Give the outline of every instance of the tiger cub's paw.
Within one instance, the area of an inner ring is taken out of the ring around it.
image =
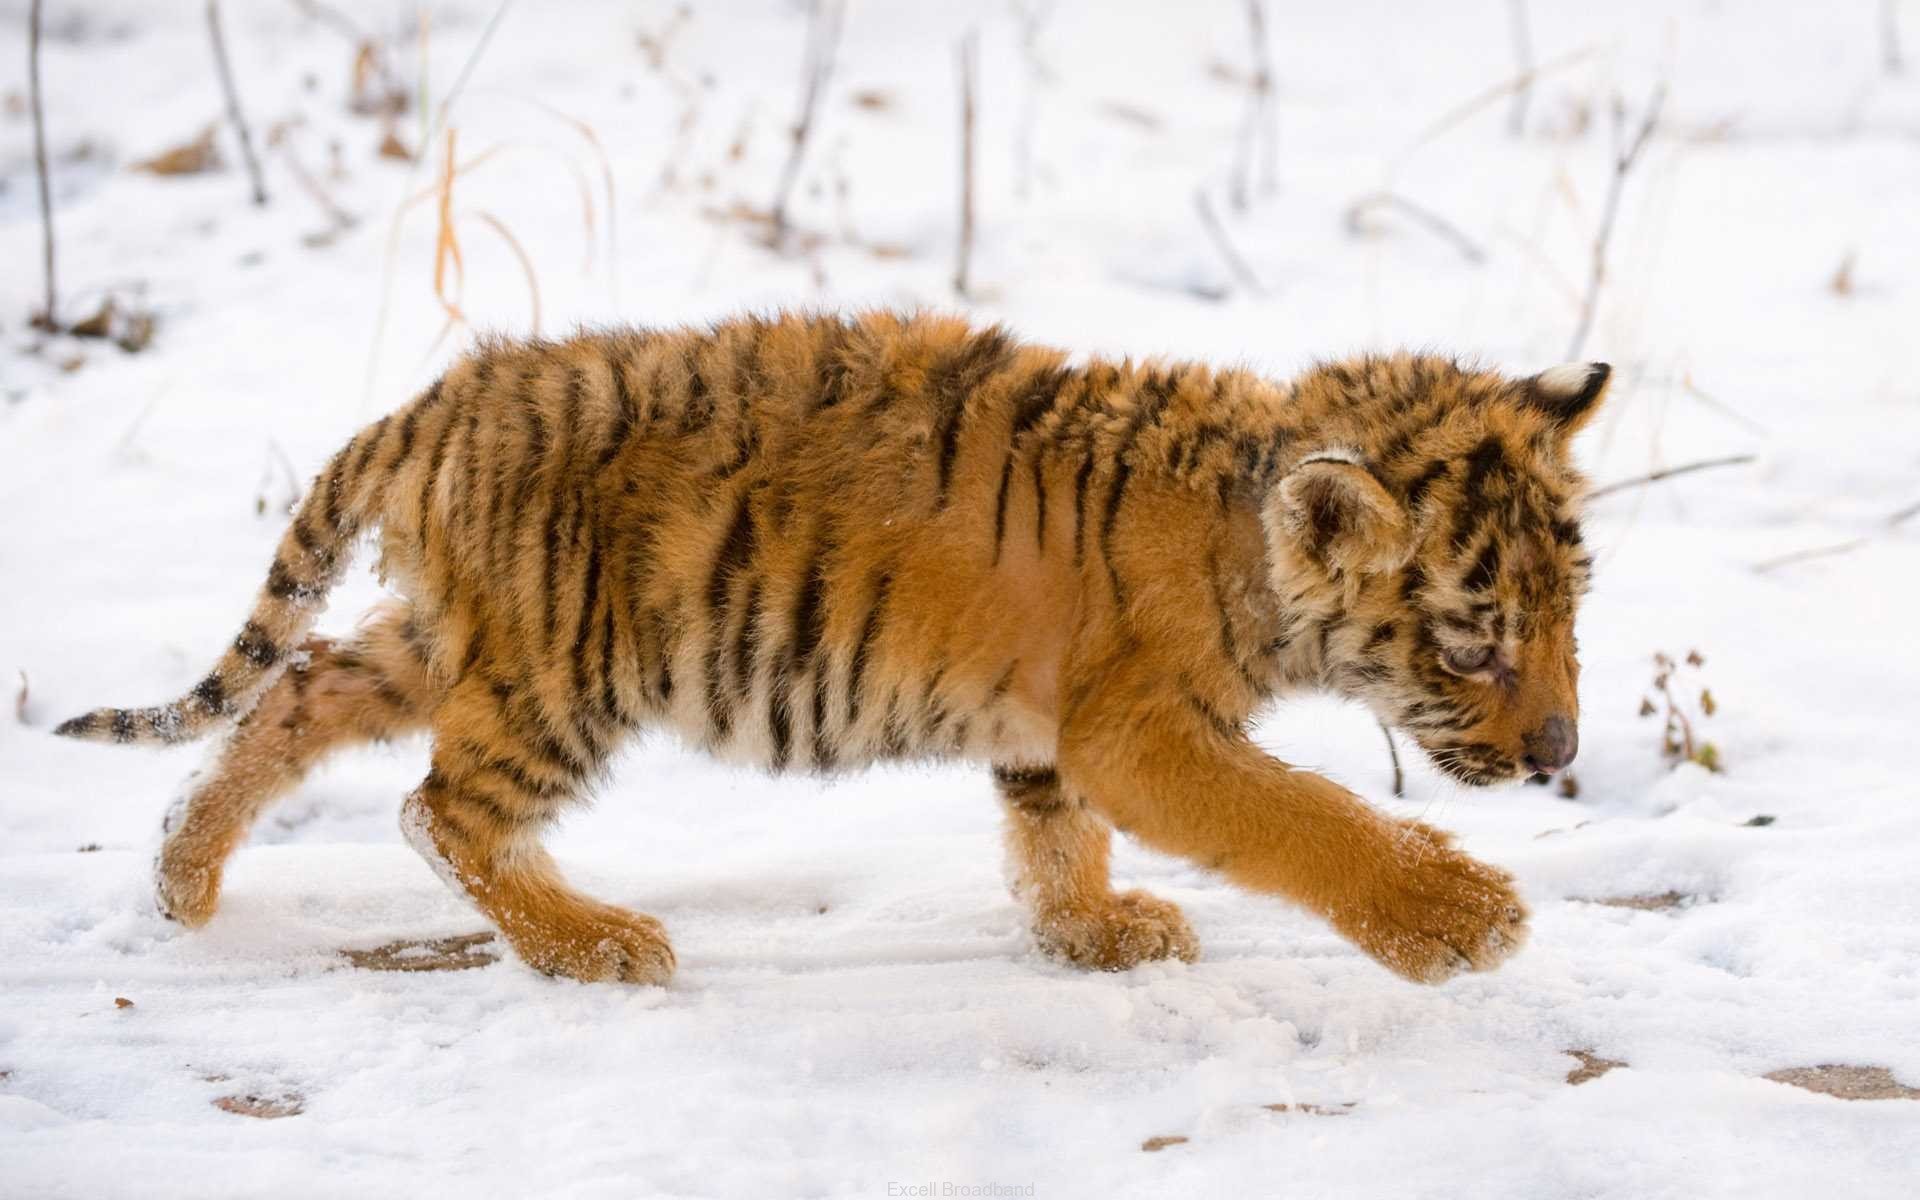
[[[1044,952],[1082,967],[1111,971],[1124,970],[1144,962],[1175,958],[1192,963],[1198,956],[1198,941],[1177,905],[1135,889],[1106,897],[1098,906],[1055,909],[1035,915],[1034,934]]]
[[[1391,865],[1383,865],[1381,881],[1363,903],[1335,916],[1335,927],[1384,966],[1415,982],[1439,983],[1461,972],[1490,970],[1517,951],[1525,942],[1527,910],[1515,891],[1511,875],[1452,848],[1447,834],[1419,822],[1404,822],[1389,833]]]
[[[607,905],[595,904],[552,909],[503,928],[517,955],[536,970],[585,982],[615,982],[662,985],[670,980],[677,962],[662,925],[654,918]]]

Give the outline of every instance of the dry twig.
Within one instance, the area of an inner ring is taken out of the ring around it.
[[[40,313],[31,318],[33,326],[50,331],[59,329],[55,277],[55,246],[39,65],[42,0],[31,0],[28,16],[29,93],[34,137],[34,151],[41,218],[44,280],[44,305]]]
[[[1245,212],[1253,189],[1254,159],[1257,145],[1260,161],[1260,192],[1270,195],[1276,186],[1277,166],[1277,137],[1274,126],[1274,87],[1263,0],[1247,0],[1252,71],[1248,83],[1249,91],[1248,104],[1236,144],[1236,164],[1230,187],[1230,202],[1236,212]]]
[[[1533,53],[1525,0],[1510,0],[1509,5],[1516,60],[1521,81],[1513,90],[1512,104],[1509,113],[1509,134],[1517,138],[1525,135],[1527,110],[1529,105],[1533,72]]]
[[[1757,458],[1752,454],[1741,454],[1683,464],[1655,471],[1647,474],[1608,484],[1594,489],[1587,493],[1586,499],[1590,501],[1612,494],[1698,471],[1725,466],[1750,464]]]
[[[1257,277],[1233,244],[1204,190],[1197,190],[1195,194],[1196,209],[1208,234],[1239,286],[1255,295],[1263,295],[1264,291]]]
[[[1346,221],[1349,231],[1357,235],[1366,232],[1364,217],[1369,210],[1380,208],[1394,209],[1408,216],[1425,229],[1449,243],[1470,262],[1478,264],[1486,260],[1486,252],[1481,246],[1451,222],[1428,209],[1392,192],[1380,191],[1363,196],[1352,203],[1347,210]]]
[[[1897,18],[1898,0],[1881,0],[1880,10],[1883,65],[1887,74],[1900,75],[1904,68]]]
[[[1615,156],[1613,169],[1599,227],[1594,241],[1588,286],[1583,297],[1579,321],[1564,359],[1571,361],[1579,359],[1591,327],[1606,274],[1606,255],[1626,179],[1656,128],[1665,98],[1666,88],[1663,82],[1654,89],[1640,125],[1630,139],[1626,135],[1626,114],[1624,103],[1616,99],[1613,111]]]
[[[253,201],[256,206],[266,206],[268,199],[261,168],[244,115],[233,77],[223,35],[218,0],[208,0],[206,7],[207,21],[217,69],[226,98],[229,118],[232,122],[253,187]]]
[[[831,75],[845,12],[845,0],[812,0],[809,11],[807,43],[803,69],[803,90],[799,115],[790,132],[791,145],[771,210],[771,238],[776,246],[785,244],[788,227],[787,205],[797,181],[814,124],[820,98]]]
[[[964,299],[970,295],[970,261],[974,239],[975,219],[976,95],[978,71],[978,30],[969,30],[958,47],[958,65],[961,99],[960,179],[958,256],[953,285],[956,293]]]

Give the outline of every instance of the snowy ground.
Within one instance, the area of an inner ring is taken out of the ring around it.
[[[1000,881],[996,807],[979,770],[889,770],[829,787],[731,774],[658,742],[636,748],[606,791],[553,838],[557,856],[592,891],[665,920],[682,968],[664,991],[556,983],[471,946],[466,971],[375,972],[340,953],[482,929],[398,838],[394,810],[425,762],[414,744],[343,758],[270,815],[231,869],[222,914],[190,935],[153,914],[146,875],[162,809],[197,752],[145,755],[55,741],[49,726],[83,707],[177,695],[230,636],[267,563],[288,488],[355,428],[426,382],[468,335],[436,341],[431,203],[392,216],[434,173],[375,157],[379,122],[346,113],[351,44],[288,4],[228,5],[228,34],[257,136],[290,122],[266,158],[272,206],[254,211],[239,171],[161,179],[128,170],[220,116],[198,5],[50,3],[44,60],[67,320],[97,309],[103,289],[160,317],[143,354],[29,331],[39,291],[21,0],[2,2],[0,34],[0,675],[25,688],[19,720],[0,712],[0,1193],[10,1196],[473,1195],[889,1196],[889,1185],[1029,1188],[1034,1196],[1255,1194],[1563,1197],[1913,1195],[1920,1168],[1920,1103],[1837,1099],[1763,1077],[1827,1063],[1887,1069],[1884,1093],[1920,1086],[1920,786],[1913,777],[1920,521],[1886,525],[1920,490],[1920,5],[1901,3],[1909,74],[1882,74],[1877,4],[1528,4],[1536,57],[1559,64],[1533,89],[1525,138],[1509,137],[1506,97],[1445,119],[1515,71],[1506,5],[1272,4],[1279,187],[1237,216],[1226,199],[1248,56],[1242,5],[1057,4],[1026,48],[1013,6],[855,3],[792,212],[823,244],[782,258],[721,212],[769,204],[798,93],[805,11],[781,0],[703,6],[678,24],[669,4],[515,6],[453,113],[462,158],[504,147],[457,183],[455,208],[505,223],[536,266],[543,323],[695,320],[752,305],[950,304],[956,200],[954,42],[970,24],[983,32],[976,313],[1077,350],[1202,356],[1287,373],[1318,354],[1414,343],[1535,370],[1564,356],[1610,169],[1608,104],[1671,86],[1664,122],[1626,189],[1590,353],[1620,368],[1612,408],[1581,449],[1601,482],[1708,456],[1757,457],[1596,503],[1599,586],[1584,615],[1582,792],[1460,792],[1417,765],[1397,801],[1371,719],[1332,703],[1290,703],[1262,725],[1263,741],[1516,871],[1536,915],[1530,948],[1500,971],[1427,990],[1392,978],[1310,919],[1128,846],[1116,874],[1183,903],[1205,946],[1202,962],[1090,977],[1038,958]],[[1669,769],[1642,703],[1656,650],[1707,656],[1680,686],[1726,767]],[[525,331],[531,297],[503,241],[467,217],[463,308],[479,325]],[[1391,212],[1364,238],[1345,228],[1347,204],[1385,186],[1444,215],[1487,251],[1482,265]],[[444,95],[492,8],[433,7],[427,91]],[[343,6],[391,40],[396,72],[418,81],[419,29],[369,1]],[[1203,188],[1263,287],[1239,290],[1194,213]],[[590,123],[613,168],[617,251],[589,141],[534,100]],[[338,234],[296,179],[288,148],[358,225]],[[377,593],[364,578],[335,598],[336,625]],[[1849,551],[1756,571],[1771,558],[1858,539]],[[1578,1052],[1624,1065],[1572,1086]]]

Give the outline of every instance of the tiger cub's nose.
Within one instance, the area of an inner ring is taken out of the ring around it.
[[[1537,773],[1550,774],[1570,764],[1576,756],[1578,748],[1577,729],[1573,722],[1564,716],[1555,715],[1546,719],[1540,727],[1525,738],[1524,745],[1527,765]]]

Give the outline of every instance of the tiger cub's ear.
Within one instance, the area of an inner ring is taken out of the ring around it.
[[[1395,570],[1403,566],[1414,550],[1407,511],[1355,455],[1336,451],[1311,455],[1281,479],[1270,492],[1262,510],[1269,543],[1277,550],[1287,547],[1335,575],[1363,575]]]
[[[1589,422],[1605,395],[1611,378],[1611,367],[1606,363],[1595,362],[1589,363],[1574,362],[1560,365],[1539,373],[1526,381],[1526,399],[1530,405],[1548,415],[1563,444]]]

